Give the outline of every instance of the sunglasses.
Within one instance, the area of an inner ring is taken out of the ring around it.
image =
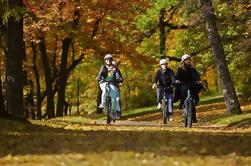
[[[113,60],[113,58],[107,58],[104,60]]]

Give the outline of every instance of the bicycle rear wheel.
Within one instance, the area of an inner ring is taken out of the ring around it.
[[[166,124],[167,122],[167,104],[165,100],[163,98],[162,103],[162,116],[163,124]]]
[[[107,119],[106,120],[107,124],[110,124],[112,120],[111,117],[111,99],[112,98],[108,97],[106,99],[106,107],[105,105]]]

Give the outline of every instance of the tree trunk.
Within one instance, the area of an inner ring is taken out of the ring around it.
[[[128,92],[124,94],[126,94],[125,99],[125,110],[128,110],[129,106],[129,102],[131,101],[129,101],[131,97],[131,88],[129,83],[131,82],[129,81],[127,81],[126,84],[126,92]],[[127,79],[128,77],[128,71],[125,72]]]
[[[35,120],[35,110],[34,97],[33,88],[33,84],[32,80],[28,80],[28,85],[30,90],[26,97],[24,102],[25,104],[25,108],[26,118],[32,118],[30,119]]]
[[[166,57],[166,30],[165,26],[166,27],[165,23],[166,9],[164,8],[162,8],[160,12],[159,22],[160,38],[160,54],[161,58],[160,56],[161,59],[165,57]]]
[[[36,118],[39,120],[43,119],[42,118],[42,114],[41,110],[42,102],[41,89],[40,82],[40,78],[38,70],[36,63],[37,55],[36,47],[34,42],[32,42],[31,45],[33,52],[33,71],[35,75],[36,89]]]
[[[240,114],[241,112],[240,106],[238,100],[230,74],[227,64],[223,46],[221,42],[221,39],[217,28],[216,23],[215,17],[213,12],[214,12],[211,0],[201,0],[202,4],[202,9],[207,28],[208,33],[208,37],[213,54],[215,59],[215,63],[217,68],[218,76],[219,76],[222,88],[222,92],[224,97],[226,108],[227,106],[227,111],[232,114]]]
[[[44,36],[43,35],[40,39],[39,46],[41,54],[42,65],[44,70],[44,74],[45,78],[46,88],[47,104],[46,111],[49,119],[55,117],[54,100],[53,90],[52,87],[52,83],[51,72],[51,68],[50,68],[48,59],[46,51],[45,42]]]
[[[65,101],[65,95],[67,79],[67,67],[68,53],[72,40],[70,37],[66,37],[68,38],[63,39],[62,46],[62,50],[61,61],[59,77],[59,82],[58,95],[58,99],[56,115],[60,117],[63,116],[63,110],[66,102]]]
[[[80,87],[80,80],[78,77],[77,84],[77,115],[80,114],[80,101],[79,103],[80,99],[79,101]]]
[[[25,49],[24,47],[23,34],[23,18],[21,14],[20,15],[21,18],[17,21],[15,17],[11,16],[10,16],[8,20],[7,39],[7,49],[8,47],[6,58],[6,76],[7,88],[6,92],[7,104],[7,111],[16,119],[24,119],[23,96],[23,68],[22,68]],[[22,0],[8,0],[10,8],[9,10],[19,7],[23,7]]]
[[[67,66],[68,54],[70,46],[72,42],[72,34],[69,35],[69,36],[63,39],[62,44],[61,64],[60,67],[59,78],[58,97],[57,109],[56,114],[58,116],[63,116],[63,111],[66,101],[65,102],[65,97],[66,85],[68,77],[67,70]],[[79,8],[76,6],[73,16],[72,28],[75,29],[76,29],[79,23],[80,15]],[[74,53],[74,50],[73,51]],[[74,54],[73,55],[74,57]]]
[[[0,118],[2,118],[6,117],[6,111],[4,105],[4,99],[2,89],[2,81],[0,76]]]

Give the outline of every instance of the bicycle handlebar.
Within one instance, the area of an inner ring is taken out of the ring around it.
[[[175,83],[175,85],[186,85],[191,86],[199,84],[202,84],[198,81],[194,81],[196,82],[188,83],[183,82]]]

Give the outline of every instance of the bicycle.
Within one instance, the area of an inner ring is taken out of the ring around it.
[[[195,99],[194,99],[190,89],[193,85],[198,84],[196,81],[195,83],[193,83],[189,85],[185,85],[187,90],[187,96],[185,100],[184,99],[183,110],[184,123],[185,127],[192,127],[193,120],[193,116],[195,116],[195,110],[196,112],[195,103]]]
[[[185,127],[192,127],[192,119],[193,109],[195,109],[195,104],[193,98],[192,98],[190,90],[188,88],[187,92],[187,96],[185,100],[183,105],[183,109],[184,123]]]
[[[109,123],[110,125],[111,121],[115,122],[117,118],[117,114],[115,109],[114,108],[113,106],[112,108],[112,100],[110,94],[110,87],[111,89],[110,84],[112,83],[108,81],[106,84],[105,91],[106,89],[106,95],[105,102],[104,113],[105,113],[107,118],[106,121],[108,125]]]
[[[173,107],[170,105],[173,103],[169,103],[168,99],[169,101],[169,99],[166,98],[166,91],[169,90],[169,87],[164,87],[163,94],[163,98],[161,103],[162,115],[163,124],[166,124],[167,122],[167,117],[169,120],[172,113],[168,111],[169,107]]]

